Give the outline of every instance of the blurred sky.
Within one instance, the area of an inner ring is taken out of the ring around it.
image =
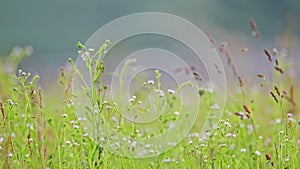
[[[77,58],[77,53],[75,45],[77,41],[85,42],[90,36],[102,26],[113,20],[126,15],[141,12],[161,12],[173,14],[188,20],[197,26],[203,31],[210,34],[219,42],[224,40],[228,41],[238,62],[250,62],[247,57],[238,57],[238,52],[242,47],[247,45],[254,46],[255,51],[249,51],[249,55],[260,55],[263,48],[290,48],[297,56],[299,47],[297,41],[300,37],[299,25],[300,19],[300,2],[297,0],[253,0],[249,1],[231,0],[165,0],[167,1],[155,0],[148,1],[134,0],[127,1],[121,0],[89,0],[85,1],[79,0],[56,0],[46,1],[30,0],[22,1],[14,0],[2,1],[0,7],[0,55],[2,56],[10,52],[14,46],[19,45],[23,46],[32,45],[34,49],[34,55],[23,61],[21,66],[28,71],[38,72],[43,75],[55,75],[59,67],[70,57]],[[251,36],[251,29],[249,25],[249,18],[254,18],[262,35],[259,39]],[[250,67],[255,63],[247,65]]]

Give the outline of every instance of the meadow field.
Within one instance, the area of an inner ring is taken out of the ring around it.
[[[38,75],[20,70],[18,66],[22,59],[31,53],[29,48],[20,48],[1,58],[0,67],[0,168],[43,168],[47,169],[66,168],[231,168],[278,168],[295,169],[300,167],[300,142],[299,83],[287,72],[294,66],[287,61],[284,53],[275,49],[267,49],[260,51],[271,66],[272,75],[262,72],[254,77],[244,77],[239,75],[229,55],[223,55],[229,61],[223,65],[230,69],[234,79],[228,86],[228,92],[225,106],[220,105],[210,102],[215,91],[200,86],[195,94],[202,102],[196,103],[197,99],[188,101],[188,108],[179,110],[184,98],[180,98],[180,92],[192,84],[188,82],[174,86],[166,86],[161,80],[162,72],[154,70],[148,79],[140,79],[141,89],[124,100],[125,91],[118,90],[120,100],[112,100],[109,94],[110,86],[105,86],[102,80],[105,75],[105,68],[102,58],[111,42],[107,41],[98,49],[90,49],[82,44],[77,42],[79,57],[77,61],[67,60],[72,69],[62,67],[55,80],[55,87],[44,89],[40,85]],[[144,118],[157,119],[152,123],[134,124],[120,115],[123,110],[129,111],[129,119],[138,118],[141,114]],[[157,139],[165,139],[162,146],[146,140],[169,131],[168,136]],[[78,62],[84,63],[89,79],[77,68]],[[191,116],[188,111],[199,104],[198,116]],[[190,72],[196,80],[200,80],[200,75],[191,67]],[[191,126],[191,130],[186,128],[186,124],[191,122],[190,117],[197,120]],[[123,73],[117,75],[121,86]],[[257,83],[248,83],[248,79],[256,79]],[[75,93],[74,88],[77,83],[77,89],[82,93]],[[130,66],[130,60],[122,66]],[[150,108],[154,113],[147,114]],[[163,107],[165,113],[159,114]],[[149,97],[150,103],[144,103]],[[119,109],[120,104],[127,105]],[[246,48],[240,52],[248,52]],[[184,139],[177,139],[184,136]]]

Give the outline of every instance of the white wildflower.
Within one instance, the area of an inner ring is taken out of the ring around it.
[[[175,94],[175,90],[171,89],[166,90],[171,94]]]
[[[258,156],[261,156],[261,152],[257,150],[258,151],[253,152]]]

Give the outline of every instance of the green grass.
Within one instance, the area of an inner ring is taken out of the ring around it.
[[[146,158],[132,158],[117,155],[124,151],[136,154],[136,145],[128,139],[123,142],[116,142],[113,136],[107,135],[104,122],[109,123],[116,133],[125,135],[132,139],[145,138],[164,133],[168,129],[168,125],[180,119],[183,112],[173,113],[179,109],[178,104],[182,98],[176,95],[183,87],[189,86],[189,82],[180,86],[172,92],[165,91],[167,101],[166,114],[159,116],[156,123],[140,125],[128,122],[120,117],[116,104],[106,95],[108,86],[103,86],[101,80],[105,73],[105,68],[101,59],[109,44],[109,40],[93,54],[87,53],[80,61],[84,62],[90,79],[86,80],[72,59],[69,60],[73,68],[73,72],[67,72],[63,69],[57,80],[58,84],[55,92],[40,89],[37,82],[39,78],[21,70],[11,73],[7,72],[5,68],[10,62],[14,70],[25,53],[9,55],[10,60],[4,58],[1,63],[0,82],[0,108],[1,112],[0,125],[0,168],[150,168],[300,168],[299,149],[300,145],[299,128],[299,117],[296,97],[299,89],[293,79],[286,74],[282,74],[274,70],[273,81],[262,80],[263,87],[258,87],[254,90],[247,84],[231,86],[242,93],[232,92],[227,100],[225,109],[222,117],[210,116],[210,128],[202,132],[203,116],[198,116],[195,125],[187,136],[175,147],[161,154]],[[130,113],[134,114],[133,110],[137,110],[142,113],[148,109],[150,105],[141,106],[138,101],[146,97],[150,92],[154,92],[152,99],[155,104],[154,110],[159,111],[165,101],[159,96],[162,85],[160,72],[155,70],[154,84],[150,82],[145,84],[145,92],[141,91],[136,97],[132,96],[127,104]],[[76,100],[79,96],[74,97],[71,88],[78,79],[82,85],[83,97],[86,101],[86,106],[82,110],[86,118],[78,115]],[[205,113],[222,111],[211,103],[211,94],[203,90],[201,94],[201,108],[198,112]],[[89,51],[86,47],[78,43],[79,50],[83,53]],[[147,147],[155,153],[160,148],[155,148],[150,144],[142,146]],[[121,81],[126,72],[122,72],[118,77]],[[18,58],[14,62],[12,58]],[[120,92],[121,98],[124,92]],[[175,136],[179,133],[171,133]],[[120,99],[118,104],[123,103]],[[123,65],[128,66],[129,62]],[[84,127],[89,124],[88,128]],[[283,59],[280,63],[284,63]],[[179,126],[175,126],[181,130]]]

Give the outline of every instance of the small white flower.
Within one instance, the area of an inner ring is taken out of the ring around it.
[[[118,120],[116,117],[112,116],[111,119],[112,122],[117,122]]]
[[[67,144],[71,144],[71,142],[67,140],[66,143]]]
[[[179,116],[180,114],[180,112],[176,111],[175,110],[174,115]]]
[[[217,104],[215,104],[211,106],[211,108],[216,110],[220,109],[219,105]]]
[[[152,80],[148,80],[148,84],[153,85],[154,83],[154,81]]]
[[[284,134],[284,130],[283,132],[282,130],[278,133],[283,134]]]
[[[248,125],[247,128],[250,132],[254,131],[254,129],[253,125]]]
[[[256,152],[255,150],[255,154],[258,156],[261,156],[261,152],[257,150]]]
[[[136,146],[137,142],[135,141],[131,143],[131,146],[134,147]]]
[[[112,106],[107,105],[106,108],[107,109],[112,109]]]
[[[86,118],[84,117],[78,117],[78,121],[86,121]]]
[[[236,146],[235,144],[232,144],[228,147],[232,150],[234,150]]]
[[[89,52],[85,52],[81,54],[81,57],[84,62],[88,57],[89,55]]]
[[[280,124],[281,123],[281,119],[279,118],[278,117],[275,121],[276,124]]]
[[[88,135],[88,133],[84,133],[83,136],[83,137],[87,137]]]
[[[132,96],[133,99],[136,99],[136,96]]]
[[[12,157],[13,155],[13,153],[9,153],[8,156],[8,157]]]
[[[73,127],[74,129],[78,129],[81,128],[77,125],[74,125]]]
[[[219,147],[224,147],[228,146],[224,143],[222,144],[220,144]]]
[[[25,157],[28,158],[29,156],[29,154],[26,154]]]
[[[293,117],[292,116],[292,113],[288,113],[287,116],[289,118]]]
[[[61,117],[67,117],[67,114],[61,114]]]
[[[261,136],[257,137],[261,140],[264,138]]]
[[[175,94],[175,90],[171,89],[166,90],[171,94]]]
[[[273,48],[272,51],[272,55],[275,56],[279,53],[277,49]]]
[[[232,133],[228,133],[224,136],[227,138],[232,137]]]
[[[231,124],[227,121],[225,121],[224,124],[226,126],[230,128],[231,128]]]
[[[0,139],[0,143],[2,143],[4,139],[4,138],[1,137]]]
[[[145,148],[150,148],[151,146],[151,144],[147,144],[146,143]]]
[[[128,101],[132,103],[135,101],[133,98],[130,98]]]
[[[109,102],[105,100],[104,102],[103,100],[103,104],[107,104]]]
[[[245,152],[247,151],[246,148],[242,148],[241,150],[240,148],[240,152],[246,153]]]
[[[29,138],[28,141],[31,142],[34,140],[31,138]]]
[[[166,159],[162,160],[163,163],[168,163],[172,161],[168,156]]]
[[[88,50],[89,52],[93,52],[95,50],[93,48],[89,48]]]

